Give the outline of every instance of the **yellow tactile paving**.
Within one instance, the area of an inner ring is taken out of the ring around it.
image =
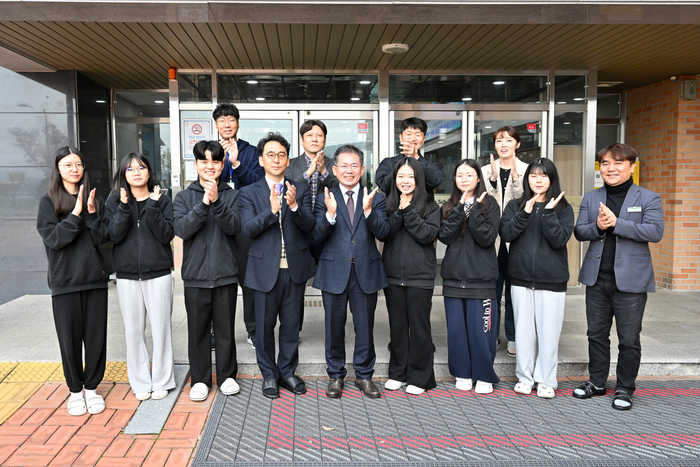
[[[0,402],[0,424],[4,423],[10,416],[24,404],[24,402],[18,403],[4,403]]]
[[[127,366],[126,362],[107,362],[106,365],[105,375],[104,376],[103,381],[126,382],[128,381]]]
[[[8,418],[38,391],[44,382],[30,382],[28,383],[0,383],[0,425]]]
[[[23,363],[19,363],[3,381],[3,383],[39,382],[43,383],[51,376],[60,365],[58,362],[25,362]]]
[[[0,362],[0,381],[4,380],[5,378],[18,364],[17,362]]]
[[[47,381],[56,382],[61,382],[65,381],[65,377],[63,372],[62,365],[59,365],[57,369],[54,372],[47,380]]]

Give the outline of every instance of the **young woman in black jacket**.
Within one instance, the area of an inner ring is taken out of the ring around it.
[[[109,241],[107,228],[103,221],[103,204],[91,188],[83,155],[75,147],[62,147],[57,150],[52,168],[48,194],[41,198],[37,219],[37,229],[43,240],[49,264],[48,283],[51,290],[54,320],[59,342],[65,379],[71,393],[67,404],[68,414],[76,416],[101,413],[105,408],[104,399],[95,392],[103,378],[106,364],[107,311],[108,301],[107,283],[110,278],[98,246]],[[85,365],[83,369],[83,345],[85,352]]]
[[[520,381],[513,387],[517,393],[530,394],[533,386],[537,382],[537,396],[544,398],[553,398],[557,387],[558,344],[563,323],[566,291],[569,278],[567,244],[574,227],[574,210],[563,196],[556,167],[550,159],[540,158],[530,163],[525,173],[524,194],[521,198],[510,201],[504,210],[500,230],[502,241],[510,242],[509,257],[509,269],[516,327],[516,375]]]
[[[456,377],[456,388],[460,390],[471,390],[476,379],[475,392],[485,394],[493,392],[493,384],[500,381],[493,368],[496,351],[497,328],[496,283],[498,276],[498,262],[495,247],[495,242],[499,232],[500,209],[496,200],[487,194],[480,167],[474,159],[463,159],[455,168],[450,199],[442,206],[442,226],[437,238],[447,246],[441,270],[448,337],[448,364],[451,374]]]
[[[383,261],[390,286],[384,289],[389,316],[391,347],[389,366],[389,378],[384,389],[396,390],[407,384],[406,393],[417,395],[436,386],[433,368],[433,355],[434,349],[431,335],[430,312],[436,272],[436,252],[434,244],[440,225],[440,209],[434,201],[429,201],[426,189],[423,168],[415,158],[407,157],[400,160],[395,166],[392,185],[387,200],[387,211],[390,230],[386,237],[379,240],[384,241]]]
[[[123,158],[113,183],[114,191],[107,200],[106,206],[110,237],[113,244],[113,262],[117,277],[117,291],[125,329],[129,381],[136,398],[140,400],[165,398],[169,390],[175,388],[171,320],[173,304],[173,254],[170,242],[174,237],[172,201],[154,183],[150,163],[141,153],[130,153]],[[153,341],[153,359],[151,367],[145,336],[146,313],[150,322]]]

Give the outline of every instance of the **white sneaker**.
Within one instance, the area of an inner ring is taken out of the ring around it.
[[[225,395],[232,395],[236,394],[240,392],[240,387],[236,381],[232,378],[227,378],[220,387],[221,392]]]
[[[160,400],[166,398],[169,392],[167,391],[169,390],[165,390],[161,391],[155,391],[151,394],[151,398],[154,400]]]
[[[407,383],[391,379],[388,379],[383,387],[387,390],[398,390]]]
[[[523,381],[519,381],[514,387],[514,391],[517,393],[527,395],[531,394],[532,390],[532,386],[528,383]]]
[[[425,392],[425,389],[412,385],[408,385],[406,388],[406,393],[413,395],[419,395]]]
[[[542,383],[538,383],[537,392],[537,396],[541,398],[550,399],[554,398],[555,396],[555,392],[554,388]]]
[[[134,394],[136,399],[140,401],[144,401],[149,399],[150,397],[151,399],[151,393],[149,392],[140,392]]]
[[[508,341],[506,349],[507,355],[511,357],[515,357],[516,355],[516,345],[515,341]]]
[[[493,392],[493,387],[492,383],[490,383],[482,381],[477,381],[476,386],[475,384],[474,392],[478,393],[479,394],[489,394]]]
[[[198,382],[191,387],[190,392],[190,399],[193,401],[203,401],[207,399],[208,395],[209,389],[206,384],[202,382]]]
[[[470,391],[473,387],[473,382],[471,378],[458,378],[460,377],[456,378],[455,387],[456,389],[464,391]]]
[[[247,342],[252,348],[254,350],[256,349],[254,340],[256,335],[248,333]]]

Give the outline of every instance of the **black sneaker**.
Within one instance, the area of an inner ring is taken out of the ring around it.
[[[247,342],[254,350],[256,349],[255,344],[255,335],[251,333],[249,333],[247,337]]]

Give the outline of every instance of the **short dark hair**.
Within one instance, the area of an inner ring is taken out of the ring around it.
[[[218,141],[214,140],[209,141],[203,140],[195,144],[193,148],[193,153],[196,160],[207,160],[206,151],[210,151],[211,155],[212,161],[223,161],[225,153],[224,149]]]
[[[427,123],[423,120],[419,118],[415,117],[411,117],[403,120],[400,129],[400,133],[402,133],[407,129],[417,129],[421,131],[425,135],[427,132]]]
[[[240,114],[238,108],[234,104],[226,103],[218,104],[213,113],[213,118],[215,121],[219,118],[223,116],[233,116],[236,120],[240,120]]]
[[[309,132],[314,126],[318,126],[322,131],[325,137],[327,134],[327,127],[321,120],[306,120],[301,126],[299,132],[300,136],[303,137],[305,133]]]
[[[517,143],[521,143],[521,138],[517,129],[511,126],[503,126],[496,131],[493,135],[493,139],[494,143],[495,143],[500,133],[505,133],[512,137]]]
[[[526,204],[535,194],[531,188],[529,182],[529,177],[531,173],[540,173],[548,177],[550,184],[546,196],[545,202],[557,197],[561,194],[560,179],[555,164],[550,160],[546,158],[537,158],[530,162],[523,176],[523,195],[520,199],[518,206],[520,210],[524,209]],[[569,204],[565,197],[562,198],[554,209],[555,212],[559,212]]]
[[[344,153],[350,153],[355,154],[359,156],[361,165],[364,165],[364,155],[362,150],[357,147],[353,145],[346,144],[339,147],[336,150],[333,157],[333,162],[337,167],[339,156]]]
[[[638,155],[635,149],[627,144],[614,143],[599,151],[596,156],[596,161],[600,162],[609,154],[612,159],[616,161],[628,161],[633,165],[635,163]]]
[[[277,142],[283,146],[287,152],[288,156],[290,151],[290,145],[288,141],[278,132],[268,132],[267,135],[260,140],[257,145],[258,156],[263,156],[264,148],[267,143],[273,141]]]

